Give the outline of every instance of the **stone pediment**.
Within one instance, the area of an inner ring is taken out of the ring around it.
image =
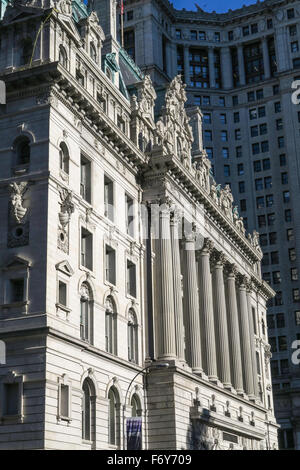
[[[56,268],[57,270],[62,272],[68,276],[70,277],[74,274],[74,270],[72,268],[70,264],[67,260],[65,260],[56,264]]]
[[[29,268],[31,264],[27,259],[17,256],[13,256],[13,257],[9,259],[8,263],[3,267],[3,270],[9,270]]]

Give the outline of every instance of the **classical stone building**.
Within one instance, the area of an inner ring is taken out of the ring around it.
[[[6,361],[0,355],[0,449],[116,449],[126,447],[126,418],[142,419],[142,445],[144,449],[270,449],[277,448],[277,425],[274,417],[270,367],[270,350],[266,329],[266,300],[274,295],[272,289],[261,279],[260,264],[262,255],[256,232],[247,236],[229,187],[216,184],[202,141],[202,116],[197,106],[185,111],[186,93],[180,75],[172,80],[163,97],[159,118],[154,115],[156,93],[148,75],[143,75],[116,39],[116,3],[95,0],[94,7],[100,17],[79,1],[19,0],[7,6],[0,28],[0,74],[7,87],[7,103],[0,108],[0,266],[0,338],[6,349]]]
[[[124,24],[124,47],[142,69],[150,74],[158,94],[173,77],[180,73],[187,86],[188,104],[200,106],[203,113],[203,132],[204,142],[217,182],[230,185],[247,230],[258,230],[263,254],[262,267],[263,277],[275,290],[277,296],[269,301],[267,319],[273,356],[271,363],[276,415],[280,425],[280,447],[300,449],[300,398],[299,365],[292,363],[293,342],[300,339],[300,299],[299,278],[300,222],[298,206],[299,182],[300,111],[298,105],[292,103],[291,97],[297,86],[292,83],[300,78],[299,36],[300,32],[300,4],[296,1],[268,0],[222,14],[204,12],[198,6],[197,11],[177,10],[166,0],[128,0],[125,5]]]

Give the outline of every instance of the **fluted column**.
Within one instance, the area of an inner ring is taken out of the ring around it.
[[[184,81],[188,87],[190,84],[190,75],[189,56],[189,46],[185,45],[184,48]]]
[[[227,273],[226,284],[227,310],[228,329],[231,361],[231,371],[232,383],[238,394],[243,393],[243,379],[241,353],[239,327],[237,303],[235,278],[237,274],[237,270],[235,265],[229,265]]]
[[[195,251],[195,233],[193,232],[190,234],[185,236],[183,243],[184,247],[183,253],[184,257],[184,300],[186,324],[189,332],[189,355],[190,365],[195,373],[202,373],[203,371],[202,365],[201,342],[201,337],[198,298],[197,277]]]
[[[251,345],[252,367],[252,371],[253,385],[254,393],[255,397],[259,398],[258,376],[257,373],[256,355],[255,342],[254,329],[252,309],[251,299],[252,285],[250,280],[247,284],[247,300],[249,320],[249,333],[251,341]]]
[[[220,51],[221,70],[222,78],[222,87],[225,89],[231,89],[233,86],[233,79],[232,62],[230,48],[228,47],[222,47]]]
[[[244,382],[246,392],[249,396],[249,398],[254,398],[252,370],[251,337],[250,339],[249,322],[248,307],[246,291],[246,287],[247,279],[243,276],[238,276],[238,297],[239,313],[240,333],[241,347],[242,359]]]
[[[215,69],[215,65],[214,48],[209,46],[208,51],[209,70],[209,74],[210,86],[211,88],[215,88],[216,86]]]
[[[202,350],[206,372],[210,381],[217,381],[217,369],[216,350],[214,324],[214,318],[212,292],[212,284],[210,268],[210,255],[213,248],[213,244],[210,240],[206,238],[201,250],[197,252],[198,266],[199,305],[201,331],[202,329],[203,348]]]
[[[213,261],[212,270],[213,299],[214,303],[214,315],[215,321],[216,343],[218,371],[218,376],[225,388],[231,388],[230,362],[230,358],[228,334],[227,321],[225,292],[223,270],[226,259],[222,252],[215,252]]]
[[[165,359],[174,359],[176,356],[175,333],[174,306],[174,296],[172,270],[172,252],[170,226],[170,209],[167,204],[160,207],[160,232],[159,240],[160,254],[159,252],[160,264],[161,290],[161,297],[160,301],[161,309],[159,313],[161,320],[161,331],[160,358]]]
[[[181,285],[180,251],[179,243],[178,222],[178,218],[177,214],[173,212],[171,215],[171,242],[172,246],[173,276],[174,306],[175,318],[176,346],[176,353],[179,360],[185,361],[184,342],[183,312]]]
[[[237,46],[238,58],[239,76],[239,81],[240,85],[245,85],[246,83],[245,71],[244,58],[243,46],[241,44]]]
[[[264,73],[265,79],[269,79],[271,76],[271,72],[270,63],[268,46],[268,42],[266,37],[263,37],[262,42],[263,61],[264,65]]]

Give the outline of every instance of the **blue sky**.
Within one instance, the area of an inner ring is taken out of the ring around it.
[[[214,10],[219,13],[226,12],[229,8],[233,9],[240,8],[244,5],[248,5],[256,3],[256,0],[229,0],[226,2],[219,0],[170,0],[173,4],[175,8],[180,9],[185,8],[188,10],[196,10],[195,3],[196,3],[204,10],[210,12]]]

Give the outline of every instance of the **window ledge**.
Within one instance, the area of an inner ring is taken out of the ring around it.
[[[23,422],[23,415],[19,414],[15,414],[17,415],[5,415],[1,416],[0,421],[2,423],[19,423]]]
[[[29,164],[25,164],[23,165],[18,165],[12,168],[13,174],[16,175],[21,175],[28,172],[29,168]]]
[[[68,313],[72,312],[70,311],[72,310],[68,307],[62,304],[58,303],[55,304],[57,309],[60,309]]]
[[[93,445],[93,441],[89,440],[86,440],[82,439],[82,443],[86,445]]]
[[[30,303],[27,301],[19,301],[21,302],[16,302],[8,303],[0,305],[0,308],[3,309],[15,308],[18,307],[26,306]]]
[[[73,418],[62,416],[58,415],[60,416],[57,416],[57,420],[60,421],[64,421],[70,423],[71,423],[72,419]]]

